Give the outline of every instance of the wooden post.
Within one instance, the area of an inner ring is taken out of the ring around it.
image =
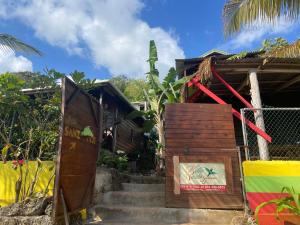
[[[118,110],[117,105],[114,112],[114,119],[113,134],[113,152],[116,152],[117,136],[117,126],[118,114]]]
[[[250,92],[251,92],[252,103],[253,107],[258,109],[262,108],[261,98],[260,93],[259,85],[257,77],[257,70],[252,69],[254,70],[249,70],[249,77],[251,88]],[[260,159],[263,160],[269,160],[269,153],[268,148],[267,141],[259,135],[257,135],[257,139],[259,150]],[[254,113],[255,122],[257,127],[264,131],[265,131],[265,127],[262,110],[256,110]]]
[[[188,95],[189,97],[188,90],[188,86],[185,85],[184,90],[184,102],[187,102],[188,100]],[[186,79],[187,73],[186,68],[184,71],[184,76]]]

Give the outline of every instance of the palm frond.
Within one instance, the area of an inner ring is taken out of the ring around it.
[[[198,75],[197,75],[200,80],[202,84],[207,84],[207,83],[210,79],[212,75],[211,66],[212,62],[212,58],[210,57],[206,58],[200,63],[198,70]]]
[[[300,0],[227,0],[227,1],[223,9],[224,29],[225,36],[228,36],[241,30],[243,27],[255,24],[258,21],[262,21],[266,22],[275,23],[278,17],[283,16],[288,19],[292,20],[296,20],[298,18],[300,11]]]
[[[18,52],[28,53],[36,55],[41,56],[42,54],[39,50],[31,46],[12,36],[8,34],[0,34],[0,51],[7,52],[9,51]]]
[[[264,56],[264,57],[285,58],[299,58],[300,56],[300,39],[298,39],[295,43],[284,46],[279,47],[265,53]]]

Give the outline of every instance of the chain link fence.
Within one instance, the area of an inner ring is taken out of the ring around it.
[[[255,160],[259,159],[262,154],[263,148],[268,151],[270,160],[300,160],[300,108],[267,108],[255,109],[245,108],[241,109],[242,121],[244,144],[246,149],[246,158],[249,160]],[[263,141],[258,141],[262,138],[257,135],[250,127],[245,124],[247,120],[251,121],[252,123],[257,124],[263,122],[265,128],[265,132],[272,138],[272,142],[270,143],[265,142],[265,147]],[[260,117],[258,120],[258,114]]]

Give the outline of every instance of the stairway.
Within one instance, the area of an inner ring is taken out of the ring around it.
[[[174,208],[165,208],[164,185],[164,178],[149,176],[130,176],[130,183],[122,183],[122,191],[114,191],[105,193],[103,197],[103,204],[94,206],[94,211],[101,221],[90,223],[90,225],[125,225],[129,224],[138,225],[161,225],[165,224],[170,225],[176,224],[189,225],[197,224],[198,225],[229,225],[233,217],[242,215],[242,213],[230,210],[216,210],[196,209]]]

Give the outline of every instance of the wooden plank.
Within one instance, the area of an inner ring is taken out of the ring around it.
[[[102,126],[96,113],[100,111],[100,106],[99,102],[79,88],[70,80],[68,78],[64,78],[62,82],[62,118],[60,126],[60,131],[58,155],[56,170],[54,194],[53,215],[53,219],[56,221],[63,216],[63,211],[62,200],[60,194],[60,190],[63,190],[64,197],[68,207],[68,212],[69,214],[80,211],[82,209],[87,208],[92,204],[92,200],[94,187],[94,182],[96,171],[96,162],[98,155],[98,151],[100,147],[100,127]],[[93,137],[88,137],[82,136],[82,132],[85,127],[89,127],[93,133]],[[68,106],[66,106],[66,99],[70,99],[68,102]]]
[[[174,170],[173,168],[174,174],[173,173],[174,183],[174,193],[175,195],[179,195],[180,193],[180,179],[179,162],[179,156],[173,156],[173,162]]]
[[[278,87],[275,91],[275,93],[277,93],[283,90],[296,83],[300,81],[300,76],[297,76],[295,77],[282,85]]]
[[[175,133],[167,132],[165,135],[165,137],[169,140],[174,140],[172,139],[179,140],[177,139],[186,140],[192,140],[196,138],[203,139],[232,139],[234,138],[234,134],[227,132],[225,132],[229,130],[223,130],[224,132],[219,134],[215,134],[212,132],[208,134],[202,133],[199,132],[199,133],[194,132],[190,134],[184,133]],[[215,135],[212,135],[213,134]]]
[[[177,104],[166,106],[165,122],[166,154],[166,203],[167,207],[210,208],[218,208],[222,209],[230,208],[241,209],[243,206],[239,167],[235,139],[233,120],[230,105],[196,104]],[[183,163],[219,163],[224,163],[226,174],[226,192],[214,191],[210,191],[180,190],[180,194],[178,194],[178,171],[180,176],[180,172],[178,164]],[[174,160],[174,156],[179,157],[179,162]]]
[[[205,147],[214,148],[222,148],[225,146],[234,147],[236,143],[235,144],[235,140],[229,139],[219,140],[211,139],[209,140],[196,140],[192,141],[188,140],[187,141],[183,140],[179,140],[170,142],[167,140],[166,141],[166,147],[169,148],[177,147],[188,148],[207,148]],[[184,150],[183,148],[182,151]]]
[[[224,129],[229,129],[233,128],[233,124],[220,124],[222,123],[213,124],[209,122],[204,121],[203,123],[194,124],[194,126],[201,126],[202,129],[217,129],[215,130]],[[166,130],[171,129],[186,129],[190,128],[193,124],[167,124],[167,122],[165,128]]]
[[[184,112],[179,114],[173,113],[166,114],[167,116],[171,115],[171,117],[166,121],[167,123],[172,122],[176,122],[183,121],[192,120],[196,122],[201,121],[229,121],[232,119],[232,115],[228,114],[224,115],[224,113],[213,113],[215,112],[209,113],[205,113],[207,114],[201,113],[201,116],[194,115],[196,114],[194,113],[189,113],[191,114],[185,113]]]

